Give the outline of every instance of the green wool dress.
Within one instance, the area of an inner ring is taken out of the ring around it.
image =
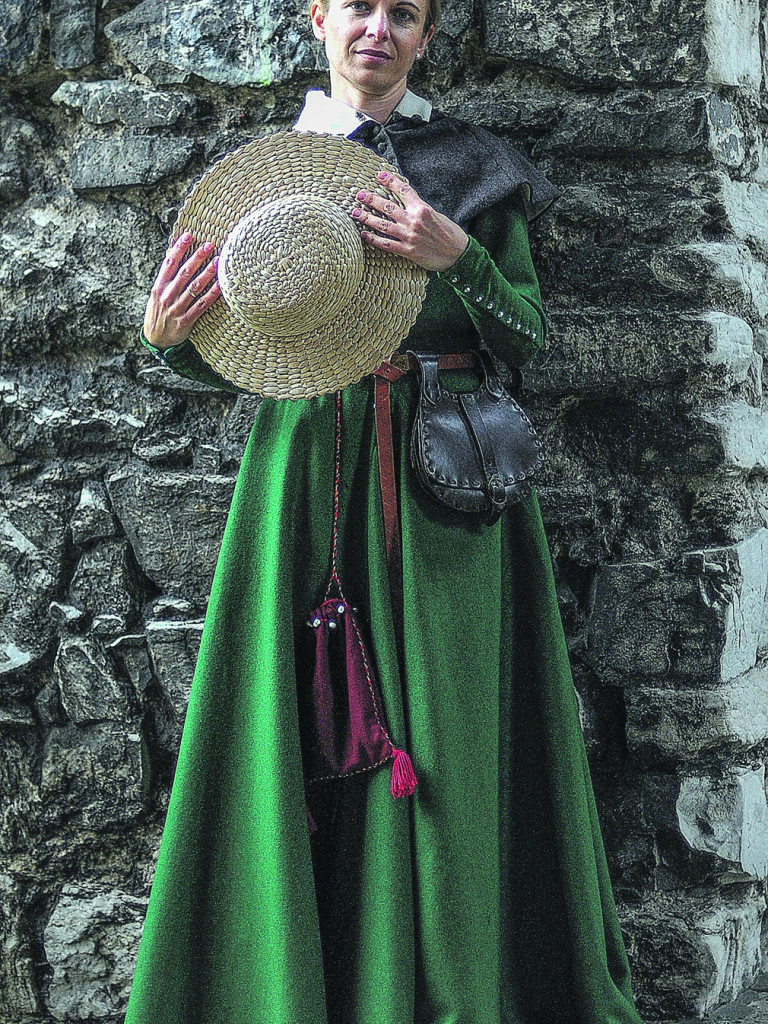
[[[442,509],[420,490],[409,463],[408,440],[417,391],[413,373],[404,375],[391,389],[403,561],[403,656],[398,655],[387,577],[371,376],[342,391],[339,566],[346,597],[358,609],[379,679],[391,741],[409,753],[419,783],[412,797],[392,798],[391,763],[345,778],[304,784],[297,694],[311,684],[314,635],[306,617],[322,601],[330,572],[333,510],[335,395],[300,401],[263,400],[244,454],[218,560],[127,1012],[126,1024],[640,1024],[608,872],[545,536],[535,491],[492,526]],[[522,202],[512,196],[472,221],[469,247],[452,269],[430,277],[425,305],[401,350],[460,351],[483,343],[509,365],[522,365],[544,341],[545,327]],[[162,355],[167,364],[184,375],[235,391],[185,342]],[[444,380],[456,389],[473,386],[471,371],[452,371]],[[310,837],[306,804],[319,828]]]

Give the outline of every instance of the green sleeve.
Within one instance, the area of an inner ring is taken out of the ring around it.
[[[468,247],[454,265],[438,274],[439,278],[449,283],[461,297],[481,338],[491,352],[509,365],[520,367],[537,352],[546,338],[546,325],[537,278],[530,253],[527,221],[522,204],[518,198],[512,197],[495,205],[475,218],[470,226]]]
[[[140,334],[141,343],[161,362],[180,375],[216,388],[235,393],[249,393],[246,389],[240,388],[220,375],[206,362],[188,339],[176,345],[163,349],[158,348],[148,341],[142,330]]]

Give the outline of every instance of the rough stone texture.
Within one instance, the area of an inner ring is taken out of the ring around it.
[[[251,85],[263,86],[288,80],[298,71],[316,71],[317,63],[311,39],[297,28],[305,8],[299,0],[283,3],[272,0],[262,3],[252,0],[230,7],[212,5],[205,0],[144,0],[129,12],[109,23],[105,30],[117,53],[135,65],[155,83],[186,82],[192,73],[211,82],[230,86]]]
[[[62,707],[70,720],[79,724],[107,719],[115,721],[130,721],[133,708],[128,689],[124,681],[118,678],[101,645],[80,637],[64,638],[59,647],[54,664],[54,672],[59,687]]]
[[[547,345],[525,370],[523,396],[544,438],[548,459],[539,487],[608,855],[644,1021],[707,1017],[759,1024],[745,990],[726,1019],[727,1004],[757,977],[768,868],[765,764],[768,757],[768,421],[763,395],[763,362],[768,354],[768,61],[768,7],[757,0],[519,0],[454,0],[410,84],[440,107],[508,137],[562,188],[562,198],[531,232],[550,323]],[[259,405],[258,398],[223,394],[173,375],[137,344],[136,331],[179,202],[212,159],[257,135],[291,126],[305,88],[325,85],[324,54],[307,29],[304,2],[216,5],[207,0],[12,0],[0,6],[0,907],[0,1022],[43,1024],[122,1019],[168,800],[213,573],[241,455]]]
[[[161,696],[162,702],[157,714],[156,724],[158,741],[161,747],[169,752],[178,751],[203,625],[203,621],[171,621],[153,620],[146,623],[146,634],[151,663]]]
[[[0,138],[0,206],[24,198],[29,192],[28,165],[40,143],[39,135],[34,125],[27,121],[13,117],[11,113],[0,105],[0,115],[3,125],[3,132]]]
[[[79,561],[69,586],[67,597],[69,604],[91,619],[104,615],[115,615],[121,622],[121,632],[125,631],[129,615],[133,607],[133,589],[128,560],[129,548],[124,539],[97,543],[84,552]]]
[[[31,360],[54,350],[59,354],[67,346],[79,352],[98,324],[102,340],[125,334],[142,318],[145,303],[144,280],[152,275],[162,253],[156,224],[146,212],[128,203],[91,201],[74,196],[66,185],[49,199],[38,195],[13,208],[4,216],[4,229],[0,239],[3,257],[0,263],[0,286],[5,300],[0,308],[0,352],[5,372],[9,358]],[[37,391],[45,373],[57,366],[54,360],[30,384]],[[105,414],[119,420],[131,414],[115,407]],[[55,408],[59,395],[46,395]],[[121,260],[113,259],[117,250],[125,255]],[[19,381],[11,381],[11,396]]]
[[[54,1020],[91,1019],[109,1019],[124,1007],[131,987],[133,960],[126,960],[124,950],[138,947],[147,901],[121,891],[96,891],[73,884],[63,886],[59,900],[44,929],[43,938],[46,959],[53,969],[48,996],[48,1006]]]
[[[718,858],[732,863],[748,877],[763,879],[768,875],[768,808],[765,785],[765,766],[761,765],[758,769],[739,768],[729,772],[723,779],[704,776],[690,776],[683,778],[676,808],[681,833],[691,849],[715,854]]]
[[[131,468],[107,477],[107,486],[111,501],[141,567],[147,577],[170,594],[186,595],[201,605],[206,604],[222,534],[234,487],[233,478],[196,476],[183,473],[152,476]]]
[[[195,113],[198,105],[194,96],[157,91],[123,81],[83,82],[69,80],[62,83],[51,98],[52,102],[82,111],[83,119],[92,124],[103,125],[117,122],[131,126],[154,127],[172,127],[184,117]]]
[[[527,385],[541,394],[609,394],[614,390],[668,384],[684,385],[692,378],[698,386],[706,379],[726,393],[746,379],[753,359],[753,337],[749,324],[742,319],[713,310],[698,317],[684,315],[670,323],[667,315],[613,308],[608,310],[553,311],[550,317],[551,343],[526,376]],[[617,346],[615,339],[629,336],[636,340],[632,346]]]
[[[670,90],[649,91],[628,88],[593,99],[576,98],[572,108],[553,126],[553,130],[539,144],[540,151],[566,159],[576,154],[604,160],[624,154],[629,155],[641,150],[646,158],[698,154],[709,156],[719,164],[736,168],[744,161],[746,140],[733,104],[715,91],[694,91],[681,94]],[[583,130],[584,120],[588,115],[590,123],[589,133]]]
[[[74,544],[82,546],[89,542],[114,537],[118,532],[117,523],[108,505],[105,487],[100,481],[89,481],[82,486],[78,504],[69,522],[72,539]]]
[[[674,0],[662,4],[651,0],[576,0],[545,7],[533,0],[524,0],[513,5],[487,5],[488,46],[491,53],[519,62],[533,64],[575,76],[584,81],[606,84],[633,82],[644,83],[706,81],[757,89],[761,81],[761,59],[758,35],[759,7],[757,0],[709,0],[705,3]]]
[[[33,963],[33,953],[26,939],[23,903],[24,899],[23,887],[9,874],[3,873],[0,877],[0,905],[4,909],[0,916],[0,934],[4,955],[0,963],[0,1012],[3,1020],[20,1020],[40,1013],[44,1008],[38,994]]]
[[[73,188],[80,189],[111,188],[116,186],[149,185],[160,181],[185,169],[195,149],[195,142],[190,139],[159,136],[134,136],[126,135],[116,139],[86,138],[79,141],[74,148],[70,164],[70,172]]]
[[[716,750],[744,750],[768,740],[768,669],[762,664],[718,687],[701,687],[677,689],[658,687],[633,686],[626,694],[627,717],[626,734],[631,756],[641,761],[689,761]]]
[[[766,591],[768,587],[768,529],[759,529],[735,547],[686,552],[671,568],[657,563],[622,563],[604,566],[596,575],[592,614],[590,620],[588,657],[595,670],[607,681],[628,683],[673,677],[685,682],[728,680],[750,669],[755,663],[760,646],[766,641]]]
[[[42,5],[35,0],[9,0],[0,7],[0,77],[11,76],[21,76],[35,69],[37,62],[41,59],[44,27],[44,18]]]
[[[720,450],[719,454],[721,463],[729,469],[751,471],[768,469],[768,432],[762,411],[744,401],[738,400],[715,407],[702,415],[702,420],[713,428],[712,433]]]
[[[646,992],[647,1020],[663,1019],[688,1013],[700,1018],[717,1005],[738,994],[744,986],[754,979],[761,962],[760,943],[760,922],[767,904],[760,888],[732,884],[714,896],[702,892],[650,894],[639,907],[630,907],[622,922],[631,938],[628,950],[639,963],[638,974]]]
[[[51,0],[50,12],[51,48],[55,67],[61,69],[77,69],[92,62],[95,56],[97,0]]]
[[[147,784],[144,742],[139,732],[133,731],[122,723],[104,722],[81,726],[71,725],[51,728],[46,738],[42,753],[41,795],[44,801],[43,819],[48,830],[60,828],[60,815],[65,814],[76,826],[91,829],[103,829],[132,822],[144,811]]]
[[[15,677],[20,670],[31,668],[49,652],[53,634],[48,614],[48,607],[60,584],[66,524],[67,502],[52,500],[42,488],[17,486],[0,516],[0,676]]]

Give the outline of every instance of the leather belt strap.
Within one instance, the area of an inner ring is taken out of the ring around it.
[[[402,551],[398,511],[390,400],[390,384],[398,380],[413,367],[413,360],[406,354],[396,354],[372,372],[375,376],[374,393],[375,419],[379,475],[383,512],[385,544],[390,590],[396,629],[399,629],[402,612]],[[438,369],[474,368],[477,364],[475,356],[470,352],[443,354],[438,357]]]

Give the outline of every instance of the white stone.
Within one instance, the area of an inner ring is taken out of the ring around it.
[[[761,83],[762,63],[760,49],[760,6],[758,0],[708,0],[706,7],[704,45],[707,53],[706,80],[713,83],[737,86],[757,92]]]
[[[741,318],[718,311],[710,311],[702,314],[700,318],[712,328],[710,339],[711,348],[704,356],[704,361],[715,367],[725,370],[727,383],[740,383],[745,380],[749,370],[753,353],[753,333],[749,324]]]
[[[702,414],[702,421],[715,427],[722,448],[723,468],[748,472],[758,469],[763,470],[768,469],[768,414],[740,399],[716,407]]]
[[[723,173],[722,178],[721,194],[728,222],[737,239],[750,242],[768,252],[768,187],[758,182],[735,181]]]
[[[768,875],[768,806],[765,789],[765,765],[758,768],[737,767],[729,770],[724,777],[698,776],[683,777],[676,806],[678,820],[681,832],[691,849],[709,853],[734,865],[750,878],[763,879]]]
[[[733,547],[687,552],[682,561],[683,568],[697,571],[702,603],[717,613],[724,632],[724,640],[719,661],[721,678],[726,680],[736,677],[753,666],[756,660],[758,647],[765,641],[768,580],[768,529],[760,528]],[[732,580],[728,579],[730,573],[734,574]]]
[[[765,910],[765,900],[759,897],[739,908],[716,906],[703,917],[699,925],[700,942],[711,955],[714,972],[708,992],[704,993],[697,1009],[700,1017],[719,1004],[734,998],[752,981],[762,964],[760,941],[762,917]]]

